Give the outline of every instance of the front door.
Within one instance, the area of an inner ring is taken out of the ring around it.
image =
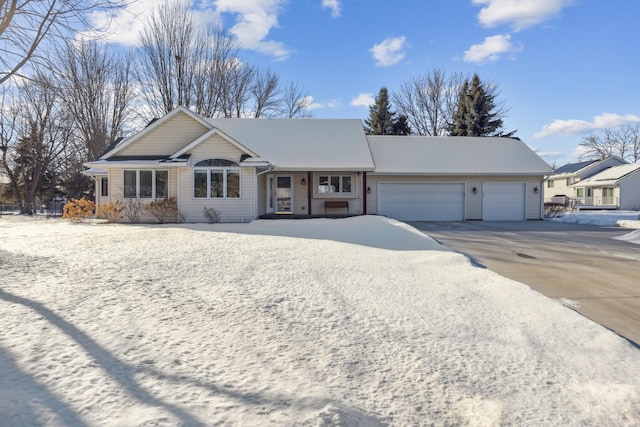
[[[278,214],[289,214],[293,213],[293,187],[292,189],[293,180],[291,176],[272,176],[270,179],[270,186],[271,194],[270,207]]]

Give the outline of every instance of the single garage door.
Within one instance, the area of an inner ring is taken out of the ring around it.
[[[490,221],[521,221],[525,220],[526,198],[526,183],[483,183],[483,220]]]
[[[379,183],[378,188],[378,213],[403,221],[459,221],[464,220],[464,184],[452,183]]]

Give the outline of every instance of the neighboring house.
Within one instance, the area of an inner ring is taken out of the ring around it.
[[[614,155],[603,159],[586,161],[577,163],[569,163],[557,169],[545,179],[544,192],[544,198],[545,202],[565,203],[574,202],[579,198],[587,196],[583,187],[576,187],[575,184],[601,171],[611,167],[628,163]]]
[[[632,210],[640,210],[640,163],[625,164],[608,168],[592,176],[577,183],[573,184],[577,194],[576,201],[577,206],[581,208],[602,208]]]
[[[88,173],[96,179],[96,202],[98,206],[115,200],[140,199],[145,202],[160,198],[175,197],[188,222],[205,222],[204,208],[215,208],[222,222],[245,222],[264,216],[288,215],[308,217],[349,214],[353,215],[374,214],[386,215],[402,220],[515,220],[538,219],[542,217],[542,181],[553,170],[522,141],[510,138],[412,137],[366,136],[360,120],[334,119],[205,119],[180,106],[131,137],[121,141],[96,161],[87,163]]]

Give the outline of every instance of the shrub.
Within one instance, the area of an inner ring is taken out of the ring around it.
[[[84,219],[92,215],[95,208],[94,202],[82,198],[80,199],[72,199],[64,205],[62,218],[67,219],[71,222],[76,223],[80,222]]]
[[[563,204],[555,203],[544,203],[544,218],[548,219],[553,218],[558,218],[563,216],[565,212],[565,207]]]
[[[119,200],[115,202],[110,202],[107,204],[99,206],[97,210],[97,216],[106,218],[108,223],[113,223],[117,222],[120,214],[124,209],[123,203]]]
[[[153,216],[157,219],[160,224],[163,224],[167,222],[176,222],[178,218],[179,211],[175,197],[171,197],[166,199],[155,200],[150,203],[146,206],[146,210]]]
[[[140,217],[143,207],[143,205],[140,199],[134,198],[136,199],[126,199],[124,203],[124,207],[125,213],[127,217],[131,223],[140,223]]]
[[[219,221],[219,215],[218,211],[214,208],[203,207],[204,213],[204,215],[208,222],[212,224],[220,222]]]

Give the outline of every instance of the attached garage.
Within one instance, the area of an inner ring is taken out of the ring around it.
[[[461,183],[389,183],[379,182],[378,187],[378,213],[386,216],[405,221],[461,221],[465,219],[465,185]]]
[[[521,182],[484,182],[483,187],[482,210],[482,219],[486,221],[522,221],[526,219],[526,184]]]

